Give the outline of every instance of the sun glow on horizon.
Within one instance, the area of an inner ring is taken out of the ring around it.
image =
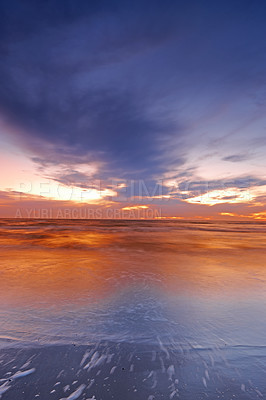
[[[255,198],[255,195],[251,194],[250,190],[246,190],[235,188],[229,188],[231,189],[219,190],[215,190],[205,193],[201,195],[185,199],[185,202],[205,205],[212,206],[218,204],[227,203],[231,204],[238,203],[247,203],[251,201]]]

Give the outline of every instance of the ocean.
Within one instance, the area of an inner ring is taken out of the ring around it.
[[[266,222],[256,222],[117,220],[42,220],[2,219],[0,223],[0,396],[4,400],[25,399],[114,400],[201,399],[258,399],[266,396]]]

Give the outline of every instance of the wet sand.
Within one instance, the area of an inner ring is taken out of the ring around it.
[[[266,394],[266,348],[246,348],[242,347],[217,349],[188,349],[181,351],[159,344],[155,346],[140,345],[121,343],[98,343],[97,345],[79,346],[74,344],[66,346],[46,346],[35,348],[14,348],[6,349],[1,352],[0,369],[1,382],[0,391],[4,399],[9,400],[19,399],[23,400],[36,399],[42,400],[51,399],[95,399],[99,400],[118,399],[139,400],[166,399],[237,399],[254,399],[263,398]]]

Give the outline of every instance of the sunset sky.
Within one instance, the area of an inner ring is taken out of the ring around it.
[[[193,1],[155,0],[151,1],[81,0],[1,0],[0,5],[0,78],[0,217],[32,217],[35,210],[83,209],[98,210],[120,210],[123,214],[102,214],[111,217],[126,216],[127,211],[140,211],[140,217],[159,216],[154,212],[160,209],[160,216],[182,218],[266,219],[266,4],[263,0],[249,1]],[[155,214],[144,214],[151,209]]]

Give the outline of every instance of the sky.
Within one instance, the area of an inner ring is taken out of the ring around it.
[[[266,220],[266,23],[266,3],[262,0],[220,1],[128,0],[45,0],[0,0],[0,171],[0,217],[74,217],[235,219]]]

